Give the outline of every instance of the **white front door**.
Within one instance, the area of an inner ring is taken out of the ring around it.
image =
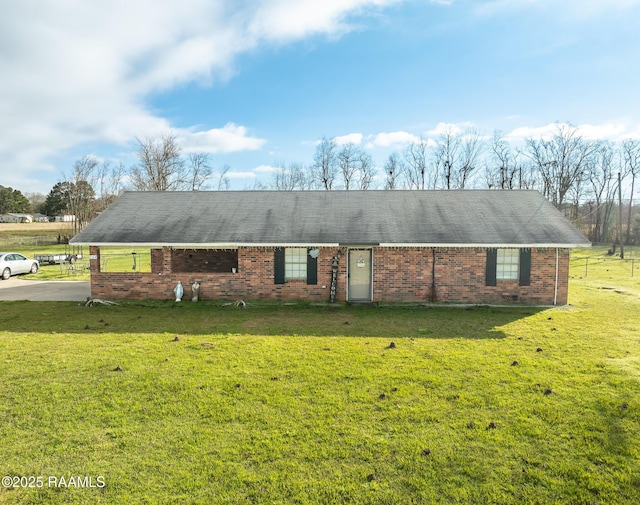
[[[348,253],[349,257],[348,262],[348,297],[349,301],[372,301],[372,249],[350,249]]]

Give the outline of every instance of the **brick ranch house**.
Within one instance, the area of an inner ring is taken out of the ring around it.
[[[70,241],[74,244],[89,246],[92,298],[171,300],[178,280],[184,285],[184,300],[191,299],[191,284],[200,282],[200,298],[220,300],[257,299],[356,302],[447,302],[479,304],[512,302],[547,305],[567,303],[570,248],[590,246],[589,242],[537,191],[461,190],[455,191],[313,191],[127,192]],[[150,272],[101,272],[101,249],[118,246],[150,249]]]

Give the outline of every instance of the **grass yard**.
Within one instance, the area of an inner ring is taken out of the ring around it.
[[[255,304],[245,309],[211,303],[130,302],[111,307],[86,308],[75,303],[0,302],[0,476],[35,477],[12,486],[0,486],[0,504],[85,503],[334,504],[633,504],[640,503],[640,269],[631,277],[631,262],[609,261],[600,250],[574,253],[569,307],[544,308],[363,307]]]

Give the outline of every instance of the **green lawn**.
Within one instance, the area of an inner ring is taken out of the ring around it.
[[[23,229],[6,229],[0,225],[0,251],[15,251],[32,258],[41,254],[51,254],[82,253],[83,257],[74,265],[67,264],[59,265],[41,264],[38,273],[24,276],[23,279],[42,280],[89,280],[88,259],[89,252],[87,247],[74,247],[67,244],[57,243],[58,234],[62,237],[72,235],[69,227],[57,229],[55,223],[49,223],[53,228],[30,230],[30,224],[23,225]]]
[[[41,488],[0,487],[0,503],[174,503],[231,504],[350,503],[357,504],[488,503],[631,504],[640,503],[640,270],[631,278],[631,262],[608,261],[601,250],[574,253],[569,307],[541,308],[363,307],[256,304],[245,309],[211,303],[130,302],[111,307],[86,308],[74,303],[0,302],[0,469],[0,475],[44,477]],[[92,477],[93,488],[59,487],[59,477]],[[591,257],[585,278],[586,255]]]

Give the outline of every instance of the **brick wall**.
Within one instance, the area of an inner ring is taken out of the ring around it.
[[[519,286],[517,281],[498,281],[496,286],[485,286],[486,248],[400,248],[373,248],[373,302],[412,302],[511,303],[552,304],[554,300],[556,257],[556,249],[537,248],[532,250],[530,286]],[[304,280],[274,285],[273,269],[274,253],[271,247],[240,247],[237,252],[237,273],[173,272],[172,263],[176,258],[170,248],[154,249],[151,253],[152,273],[103,273],[99,271],[99,249],[91,246],[91,288],[93,297],[112,299],[173,299],[173,289],[179,280],[184,286],[184,300],[191,300],[191,284],[197,281],[201,283],[200,296],[202,300],[250,300],[257,299],[329,301],[333,257],[338,253],[338,248],[320,248],[318,260],[318,284],[308,286]],[[563,248],[559,253],[557,304],[567,304],[569,251]],[[337,301],[346,301],[347,263],[346,248],[342,248],[338,272]],[[435,269],[435,284],[431,275]]]
[[[242,247],[238,249],[236,273],[228,272],[215,273],[199,272],[173,272],[173,261],[180,261],[183,268],[182,257],[173,254],[170,248],[156,249],[152,250],[152,273],[104,273],[99,271],[99,249],[91,246],[91,255],[97,259],[91,259],[91,288],[93,297],[112,299],[154,299],[169,300],[174,298],[173,290],[178,281],[182,282],[185,291],[184,300],[190,300],[192,291],[190,286],[197,281],[201,284],[199,297],[203,300],[243,300],[262,299],[328,301],[329,297],[332,272],[332,258],[339,250],[333,249],[321,248],[318,260],[318,284],[308,286],[305,281],[294,281],[283,284],[274,284],[274,275],[273,271],[274,255],[273,247]],[[345,301],[346,266],[341,259],[338,277],[337,301]]]
[[[485,286],[486,258],[486,248],[380,248],[374,250],[374,301],[412,302],[417,301],[429,301],[471,303],[507,303],[514,302],[534,304],[553,304],[555,285],[556,250],[549,248],[532,249],[531,268],[531,281],[529,286],[519,286],[518,280],[498,280],[496,286]],[[559,250],[557,304],[567,304],[568,281],[569,249]],[[435,269],[435,282],[432,281]],[[435,268],[432,266],[435,257]]]

